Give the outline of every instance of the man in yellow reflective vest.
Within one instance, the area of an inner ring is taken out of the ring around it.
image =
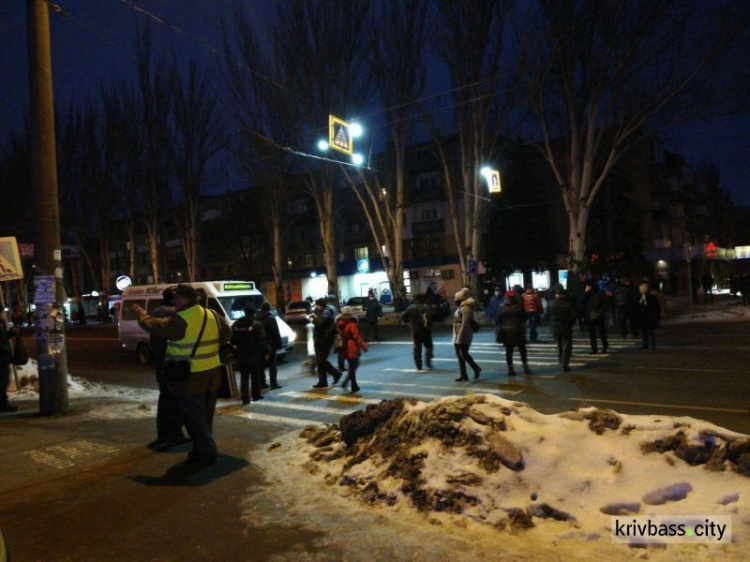
[[[183,414],[185,426],[193,442],[193,448],[188,457],[189,462],[197,464],[211,464],[217,461],[218,451],[212,433],[213,421],[218,390],[221,384],[221,372],[219,355],[220,341],[230,341],[232,334],[231,328],[224,318],[199,305],[199,294],[192,286],[180,284],[176,287],[173,299],[177,315],[160,318],[150,317],[139,305],[132,305],[142,327],[151,334],[168,340],[166,360],[190,360],[191,373],[188,380],[176,383],[169,383],[169,389],[176,396]],[[204,330],[194,355],[191,356],[206,317]]]

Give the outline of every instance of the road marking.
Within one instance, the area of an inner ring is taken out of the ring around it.
[[[748,410],[725,408],[715,408],[698,406],[665,404],[653,403],[634,402],[614,400],[595,399],[573,398],[568,399],[572,401],[583,402],[607,403],[627,405],[660,407],[664,408],[681,409],[689,409],[696,410],[735,413],[748,413]]]
[[[340,408],[325,407],[300,404],[294,404],[286,402],[264,400],[261,402],[253,403],[252,408],[261,407],[259,408],[269,407],[305,411],[330,414],[339,414],[341,415],[353,412],[355,410],[348,410]]]
[[[379,386],[388,386],[405,387],[410,388],[415,387],[423,389],[436,390],[446,390],[450,391],[463,390],[468,390],[470,389],[465,389],[458,386],[449,386],[427,385],[416,383],[403,383],[385,382],[364,380],[360,383],[365,384]],[[513,392],[500,390],[499,391],[492,389],[486,389],[482,388],[480,393],[493,393],[518,394],[523,391],[517,391]],[[485,382],[488,379],[484,379]]]
[[[643,367],[637,366],[632,369],[641,370],[660,370],[675,371],[698,372],[709,372],[722,373],[726,372],[731,373],[736,373],[739,371],[736,369],[713,369],[691,368],[665,367]]]
[[[528,365],[532,366],[549,367],[556,367],[560,365],[557,361],[546,362],[542,361],[537,361],[529,357]],[[496,360],[482,359],[481,364],[500,364],[505,365],[506,361],[503,359]],[[456,362],[456,358],[433,358],[433,361],[442,362]],[[587,362],[580,361],[576,362],[571,362],[569,365],[578,367],[585,366]],[[609,354],[597,354],[598,356],[603,358],[609,356]],[[592,356],[592,360],[597,361],[596,356]]]
[[[302,398],[312,400],[320,400],[356,404],[362,403],[373,404],[377,404],[381,402],[381,400],[370,399],[362,397],[343,395],[329,395],[317,392],[298,392],[291,391],[279,394],[282,396],[289,396],[295,398]],[[329,387],[329,389],[334,389],[337,387]]]
[[[51,467],[61,469],[67,468],[75,466],[75,461],[80,458],[87,457],[99,457],[103,454],[112,454],[120,450],[118,447],[94,441],[83,439],[45,447],[44,449],[37,449],[25,452],[23,453],[33,460]]]
[[[231,413],[234,415],[255,421],[262,421],[272,423],[277,423],[289,425],[293,425],[302,427],[310,425],[321,425],[326,422],[311,420],[301,419],[264,414],[250,411],[239,410]]]

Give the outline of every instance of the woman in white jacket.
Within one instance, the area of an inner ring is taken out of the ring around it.
[[[454,314],[453,339],[454,348],[459,365],[460,375],[455,381],[468,381],[466,366],[467,362],[473,370],[475,380],[479,378],[481,370],[469,353],[469,349],[473,338],[474,331],[471,327],[474,322],[474,313],[477,307],[475,300],[471,297],[469,288],[462,288],[455,296],[457,308]]]

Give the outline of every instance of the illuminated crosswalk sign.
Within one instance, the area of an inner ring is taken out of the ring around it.
[[[353,153],[353,137],[350,124],[343,120],[333,115],[329,115],[329,143],[330,147],[340,152],[350,155]]]
[[[488,186],[490,194],[500,193],[501,189],[500,174],[498,170],[491,170],[487,175]]]

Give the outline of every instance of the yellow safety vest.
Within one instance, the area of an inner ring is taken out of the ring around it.
[[[177,315],[186,320],[187,326],[184,338],[180,340],[169,341],[166,352],[166,360],[189,360],[191,364],[191,372],[202,372],[220,366],[219,351],[219,331],[218,324],[213,312],[205,309],[199,305],[195,305],[178,312]],[[204,332],[195,354],[192,358],[190,356],[200,333],[205,313],[208,315]]]

